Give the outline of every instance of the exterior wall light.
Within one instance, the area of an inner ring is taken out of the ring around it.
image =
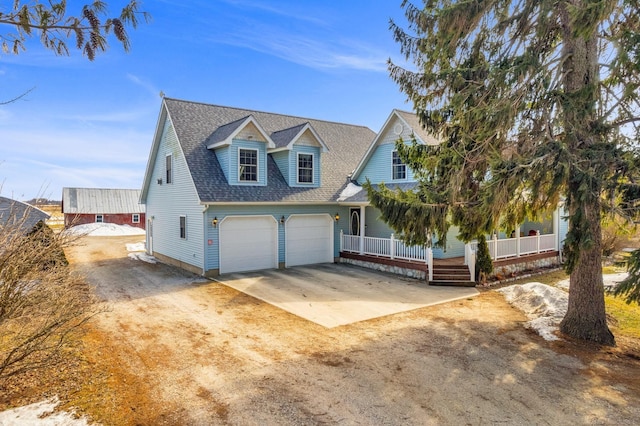
[[[217,227],[218,221],[217,217],[214,217],[212,221],[212,224],[215,229]]]
[[[285,222],[285,216],[283,215],[280,219],[280,224],[284,224]]]
[[[336,213],[334,218],[335,218],[336,223],[338,220],[339,222],[340,217],[338,213]]]

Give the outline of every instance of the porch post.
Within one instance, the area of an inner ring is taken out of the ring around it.
[[[433,255],[431,247],[427,247],[426,250],[427,250],[426,254],[428,269],[428,282],[433,281]]]
[[[494,232],[493,237],[493,243],[494,241],[493,248],[492,258],[494,261],[497,257],[497,255],[498,249],[497,251],[498,245],[498,236],[496,232]]]
[[[554,242],[554,250],[559,250],[559,225],[560,213],[559,208],[556,208],[553,213],[553,234],[555,235]]]
[[[364,252],[364,248],[365,226],[365,206],[360,206],[360,226],[359,253],[362,255]]]
[[[521,248],[520,231],[520,226],[518,226],[515,231],[516,243],[516,256],[519,257],[521,252]]]
[[[536,252],[539,253],[540,253],[540,231],[538,230],[536,230]]]
[[[395,258],[395,240],[393,232],[390,237],[390,258],[393,259]]]
[[[342,252],[343,250],[343,231],[344,230],[340,229],[340,237],[339,248],[339,252]]]

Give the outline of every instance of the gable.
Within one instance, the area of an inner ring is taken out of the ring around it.
[[[225,123],[215,129],[207,139],[207,148],[214,149],[230,145],[236,140],[247,140],[266,143],[269,148],[275,148],[275,144],[257,121],[253,115],[250,115],[241,119],[229,123]]]
[[[394,110],[391,114],[359,163],[354,171],[352,179],[362,184],[367,178],[373,183],[410,182],[414,181],[413,172],[407,167],[404,179],[393,179],[393,152],[395,148],[396,141],[400,140],[410,144],[414,138],[418,143],[434,145],[439,142],[421,127],[417,116],[413,113]]]
[[[252,121],[245,126],[238,133],[234,138],[235,139],[244,140],[248,140],[266,143],[268,142],[266,137],[257,127]]]

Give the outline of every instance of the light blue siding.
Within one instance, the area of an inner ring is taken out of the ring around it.
[[[321,178],[320,173],[320,148],[318,147],[301,145],[294,145],[293,149],[290,151],[289,162],[289,185],[293,187],[319,187]],[[313,183],[298,183],[298,153],[305,153],[313,155]]]
[[[229,169],[228,180],[230,185],[266,186],[267,182],[267,177],[266,156],[267,156],[265,143],[261,142],[252,141],[236,140],[234,139],[232,144],[229,149]],[[258,151],[258,182],[249,182],[239,181],[239,150],[242,149],[254,149]]]
[[[205,270],[212,270],[219,269],[219,228],[212,225],[212,220],[215,216],[219,223],[226,216],[248,215],[259,216],[266,215],[273,216],[278,222],[278,258],[280,263],[285,263],[285,241],[284,226],[280,223],[282,216],[286,219],[293,214],[328,214],[333,218],[337,212],[341,218],[334,225],[334,257],[339,257],[340,237],[340,229],[348,234],[348,208],[334,205],[301,205],[297,206],[279,205],[245,206],[209,206],[204,214],[205,219],[206,251],[206,257]]]
[[[360,173],[356,178],[360,184],[364,183],[368,178],[372,184],[378,184],[382,182],[386,184],[405,182],[414,182],[414,172],[407,166],[406,179],[398,180],[392,179],[392,154],[395,149],[395,144],[391,143],[386,143],[377,146],[374,151],[369,160]]]
[[[153,221],[153,252],[158,253],[202,269],[204,259],[204,252],[202,247],[203,235],[203,221],[202,208],[199,203],[182,151],[179,146],[175,132],[169,120],[166,119],[155,160],[147,196],[147,218]],[[169,184],[157,184],[158,179],[165,177],[165,159],[168,154],[172,155],[173,182]],[[186,216],[187,220],[186,239],[180,238],[180,216]]]
[[[289,165],[289,156],[290,152],[288,151],[281,151],[271,154],[270,154],[274,160],[278,167],[287,184],[290,184]]]
[[[436,259],[445,259],[457,257],[463,257],[465,249],[465,243],[457,239],[459,232],[459,227],[451,226],[447,234],[447,241],[446,248],[433,248],[433,257]]]
[[[379,238],[389,238],[393,231],[382,219],[380,216],[381,212],[374,207],[365,207],[365,235],[367,236]]]
[[[224,174],[229,182],[229,171],[230,167],[229,152],[229,146],[225,146],[214,150],[217,159],[220,164]]]
[[[560,210],[559,214],[560,215],[559,222],[559,247],[561,251],[563,249],[564,241],[566,238],[568,231],[569,224],[568,213],[564,205],[558,209]]]

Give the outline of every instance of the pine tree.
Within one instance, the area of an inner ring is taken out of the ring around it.
[[[486,278],[493,270],[493,265],[486,238],[482,233],[477,239],[478,245],[477,243],[476,273],[481,283],[485,282]]]
[[[0,24],[14,28],[16,32],[0,33],[0,39],[3,52],[17,54],[26,49],[25,41],[34,35],[38,35],[43,45],[59,55],[69,55],[67,40],[71,36],[75,36],[75,47],[82,52],[89,60],[93,61],[97,52],[104,52],[108,46],[106,38],[111,32],[128,52],[130,44],[126,29],[127,25],[137,28],[139,15],[147,22],[151,16],[139,10],[139,0],[131,0],[122,9],[120,15],[101,20],[101,16],[107,14],[107,3],[101,0],[94,0],[91,4],[83,6],[75,17],[68,13],[66,0],[61,0],[57,2],[24,1],[14,0],[11,7],[0,8]]]
[[[540,216],[564,202],[570,226],[565,243],[566,269],[570,276],[569,309],[561,325],[562,333],[612,346],[616,342],[606,323],[601,262],[601,218],[606,214],[634,215],[636,206],[627,195],[637,194],[640,91],[640,2],[636,0],[536,0],[490,1],[425,0],[421,9],[406,1],[401,3],[408,21],[408,29],[392,21],[390,27],[406,59],[416,66],[412,70],[389,62],[390,75],[410,100],[423,126],[442,141],[438,147],[397,144],[400,156],[418,175],[419,187],[412,193],[369,188],[371,203],[382,211],[382,217],[398,232],[402,231],[410,239],[435,234],[442,240],[451,224],[461,227],[459,238],[465,241],[497,229],[512,229],[526,218]],[[399,215],[399,211],[421,212],[419,218]]]

